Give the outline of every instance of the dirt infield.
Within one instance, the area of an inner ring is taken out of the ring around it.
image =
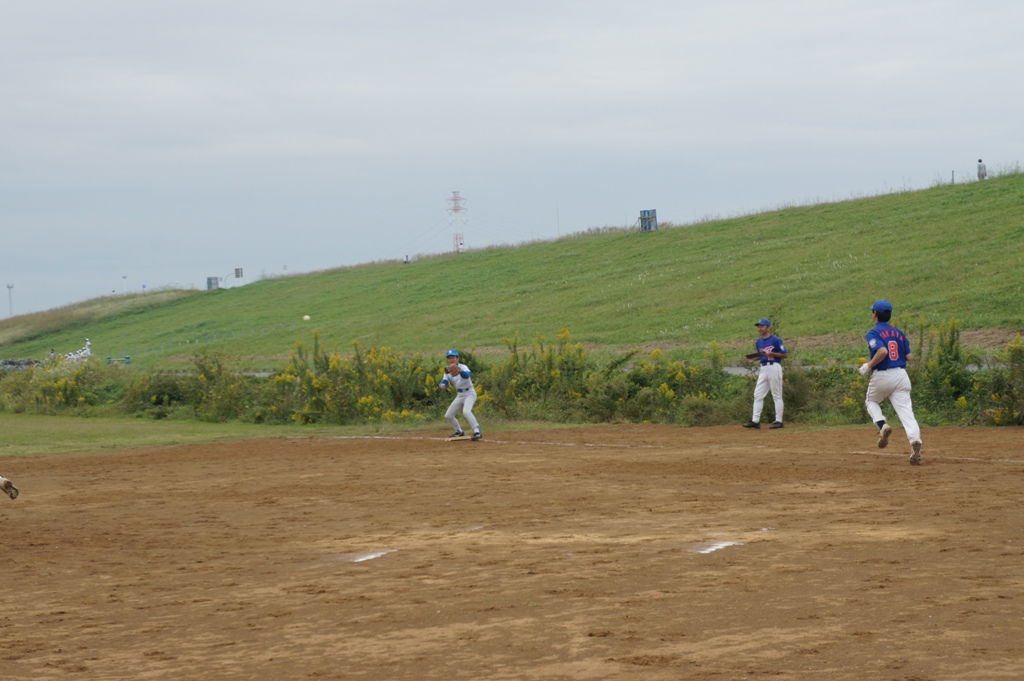
[[[766,430],[609,426],[551,431],[487,432],[485,442],[446,443],[437,433],[365,438],[293,438],[112,453],[3,459],[3,469],[22,489],[17,501],[1,498],[0,672],[4,679],[371,679],[404,680],[710,679],[979,680],[1024,678],[1024,430],[925,428],[925,465],[913,468],[902,429],[881,452],[869,428]]]

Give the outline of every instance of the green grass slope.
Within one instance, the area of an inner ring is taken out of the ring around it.
[[[88,336],[98,356],[133,354],[133,365],[169,366],[182,362],[197,346],[224,349],[249,367],[276,367],[299,339],[309,342],[313,328],[319,329],[327,348],[346,352],[353,342],[410,351],[439,352],[447,347],[494,348],[517,332],[525,343],[539,335],[552,338],[565,326],[577,341],[619,347],[644,344],[664,347],[753,340],[755,318],[771,316],[783,338],[834,337],[837,343],[857,343],[871,322],[867,308],[877,297],[893,300],[898,323],[935,324],[956,317],[965,329],[1024,329],[1024,174],[1014,174],[979,182],[776,211],[648,233],[603,229],[546,242],[419,258],[411,264],[386,262],[266,280],[236,288],[112,308],[107,316],[64,328],[38,328],[30,314],[0,323],[0,357],[42,359],[52,346],[61,354],[79,348]],[[72,316],[76,306],[61,309]]]

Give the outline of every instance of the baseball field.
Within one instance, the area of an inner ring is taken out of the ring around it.
[[[181,679],[596,680],[754,679],[940,681],[1024,678],[1024,432],[1019,428],[925,428],[924,465],[908,465],[909,448],[899,428],[886,450],[878,450],[870,427],[761,429],[612,425],[550,430],[485,431],[484,442],[444,442],[442,429],[383,436],[303,436],[64,455],[4,457],[3,469],[22,489],[17,500],[0,499],[4,543],[0,559],[0,669],[5,679]]]

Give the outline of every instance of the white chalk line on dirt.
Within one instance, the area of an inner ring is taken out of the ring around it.
[[[990,463],[1001,463],[1024,464],[1024,460],[1012,459],[984,459],[976,457],[964,457],[941,455],[929,454],[924,450],[922,450],[922,456],[925,461],[929,460],[958,461]],[[872,451],[851,451],[850,454],[867,455],[871,456],[909,458],[909,453],[903,454],[903,453]]]
[[[605,443],[570,442],[536,441],[522,441],[487,439],[479,442],[494,444],[532,445],[572,447],[579,447],[645,449],[666,449],[666,446],[629,444]],[[444,437],[404,436],[361,435],[363,436],[333,436],[324,439],[348,439],[352,440],[365,439],[408,441],[449,441]],[[300,436],[293,436],[297,439],[305,439]],[[478,442],[475,446],[480,446]]]
[[[672,448],[667,446],[635,444],[571,442],[498,440],[489,439],[482,442],[497,444],[534,445],[572,447],[642,449],[663,450]],[[367,439],[408,441],[412,440],[421,441],[447,441],[447,438],[419,436],[359,435],[355,436],[333,436],[326,439],[348,439],[352,440]],[[924,452],[925,458],[933,460],[995,463],[1024,464],[1024,460],[1003,458],[999,459],[986,459],[975,457],[964,457],[928,454]],[[905,457],[909,458],[909,454],[878,451],[851,451],[850,454],[867,455],[886,457]],[[709,448],[722,448],[721,444]],[[294,439],[306,439],[296,435]]]

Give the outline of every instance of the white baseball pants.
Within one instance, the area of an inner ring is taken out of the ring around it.
[[[888,398],[904,428],[909,442],[921,442],[920,435],[920,429],[913,412],[911,397],[911,382],[905,368],[894,368],[883,371],[874,371],[869,381],[865,403],[867,411],[872,421],[876,422],[885,420],[880,403]]]
[[[782,365],[778,363],[761,365],[754,391],[753,415],[752,420],[759,424],[764,401],[770,390],[774,401],[775,411],[775,420],[781,422],[783,418],[783,376]]]
[[[478,421],[472,412],[472,408],[477,399],[477,394],[473,388],[467,392],[459,393],[448,409],[445,415],[446,419],[456,431],[463,431],[456,416],[461,410],[473,431],[479,430],[479,425]]]

